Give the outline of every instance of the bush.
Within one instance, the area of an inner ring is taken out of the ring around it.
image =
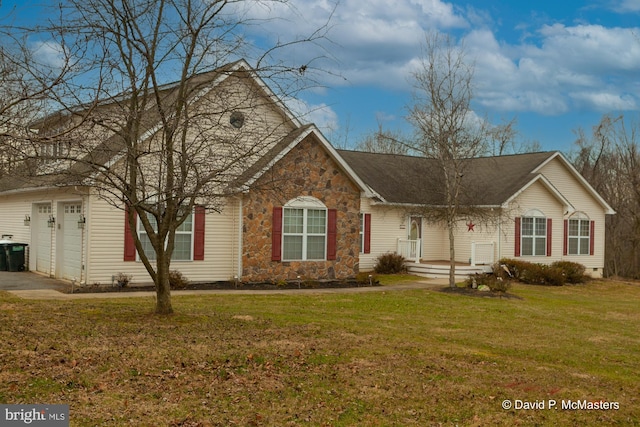
[[[406,271],[405,262],[405,258],[401,255],[393,253],[386,253],[378,257],[376,266],[374,267],[374,271],[379,274],[393,274],[402,273]]]
[[[120,272],[115,275],[113,280],[114,280],[116,284],[120,287],[126,287],[128,286],[132,279],[132,275],[129,275],[125,273]]]
[[[512,279],[508,278],[503,278],[501,274],[489,273],[491,274],[476,274],[468,278],[465,282],[467,287],[474,287],[474,281],[475,283],[475,287],[485,286],[489,287],[490,290],[494,292],[506,293],[510,289],[511,285]]]
[[[371,285],[375,285],[379,284],[379,281],[377,276],[378,275],[367,272],[359,272],[356,277],[356,281],[359,285],[363,285],[367,286]]]
[[[179,270],[173,270],[169,272],[169,281],[171,289],[184,289],[189,285],[189,281]]]
[[[573,284],[582,283],[588,280],[588,278],[585,274],[586,267],[583,265],[575,262],[567,261],[557,261],[553,263],[552,262],[551,267],[560,269],[562,271],[565,278],[567,282]]]
[[[565,284],[566,278],[563,270],[557,267],[542,264],[510,259],[502,259],[498,262],[501,269],[508,269],[514,279],[524,283],[531,284],[544,285],[561,286]]]

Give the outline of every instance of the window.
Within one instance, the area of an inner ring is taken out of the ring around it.
[[[307,198],[301,198],[289,203],[283,208],[283,227],[282,231],[283,241],[282,255],[284,260],[323,260],[326,258],[327,218],[327,210],[320,202],[315,199]]]
[[[338,213],[336,209],[327,209],[323,203],[314,197],[299,197],[289,202],[283,207],[273,206],[271,257],[271,261],[292,261],[296,260],[305,261],[330,261],[338,259]]]
[[[172,256],[172,261],[188,261],[192,260],[193,236],[193,213],[176,229],[174,249]],[[155,252],[152,245],[142,224],[142,221],[138,221],[138,232],[142,246],[147,257],[151,260],[155,260]],[[148,215],[149,220],[154,230],[157,230],[157,224],[154,217],[150,215]]]
[[[535,210],[527,212],[527,215],[521,218],[521,255],[526,256],[547,256],[547,220],[542,212]]]
[[[567,235],[568,255],[589,255],[591,246],[591,224],[587,216],[578,212],[568,220],[568,230]]]

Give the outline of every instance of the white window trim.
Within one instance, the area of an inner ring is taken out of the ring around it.
[[[189,259],[174,259],[173,256],[175,253],[175,247],[174,249],[174,253],[172,256],[171,262],[189,262],[193,261],[194,254],[195,230],[195,215],[192,210],[191,217],[191,231],[182,231],[176,230],[176,235],[182,235],[189,234],[191,235],[190,248],[190,255]],[[140,239],[142,234],[147,235],[146,231],[142,224],[142,222],[139,217],[136,222],[138,236]],[[149,257],[148,252],[147,255],[150,261],[156,261],[155,252],[153,252],[153,258]],[[136,259],[139,263],[141,260],[138,251],[136,251]],[[165,240],[165,249],[167,244]]]
[[[282,262],[309,261],[326,261],[327,257],[328,231],[328,210],[324,204],[319,200],[313,197],[307,196],[300,196],[286,203],[283,208],[282,229]],[[302,233],[289,233],[285,231],[285,214],[287,210],[292,210],[295,209],[301,209],[303,213]],[[302,236],[302,255],[300,259],[290,259],[285,257],[285,236]],[[324,219],[324,233],[310,233],[307,231],[308,227],[308,214],[310,210],[317,210],[325,212]],[[322,258],[307,259],[308,237],[315,237],[324,236],[324,252]]]
[[[520,232],[520,246],[521,256],[542,257],[547,256],[547,219],[543,212],[537,209],[534,209],[529,211],[521,217]],[[533,219],[533,226],[532,230],[533,234],[524,234],[524,219]],[[544,219],[544,229],[545,231],[543,235],[536,234],[536,219]],[[532,239],[532,254],[525,254],[524,238],[528,238]],[[536,253],[536,240],[544,240],[544,250],[542,254]]]
[[[590,219],[586,214],[580,213],[576,213],[569,218],[568,217],[567,232],[567,255],[574,256],[590,256],[591,240],[593,236],[591,236],[591,232]],[[571,235],[571,221],[578,221],[578,225],[577,229],[578,233],[577,235]],[[588,235],[586,236],[580,236],[581,224],[586,221],[587,225]],[[572,239],[578,239],[577,253],[572,253],[570,243]],[[586,241],[586,253],[580,253],[581,242]]]

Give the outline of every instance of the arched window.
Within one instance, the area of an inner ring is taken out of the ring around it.
[[[283,261],[302,260],[326,260],[327,226],[327,208],[321,201],[313,197],[298,197],[286,203],[283,209],[282,239],[282,257]]]
[[[592,247],[591,243],[592,239],[592,222],[586,214],[582,212],[576,212],[569,218],[565,224],[566,230],[566,254],[571,255],[590,255],[592,251]]]
[[[539,209],[534,209],[527,212],[521,219],[520,227],[521,253],[522,256],[548,256],[548,221],[544,214]]]

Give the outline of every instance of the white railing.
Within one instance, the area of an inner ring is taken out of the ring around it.
[[[495,253],[494,248],[495,244],[494,242],[486,243],[480,243],[472,242],[471,251],[471,266],[482,265],[492,265],[495,261],[494,256]]]
[[[398,239],[397,249],[397,253],[401,255],[408,260],[413,260],[417,263],[421,262],[420,261],[421,255],[421,239],[413,240],[402,239]]]

